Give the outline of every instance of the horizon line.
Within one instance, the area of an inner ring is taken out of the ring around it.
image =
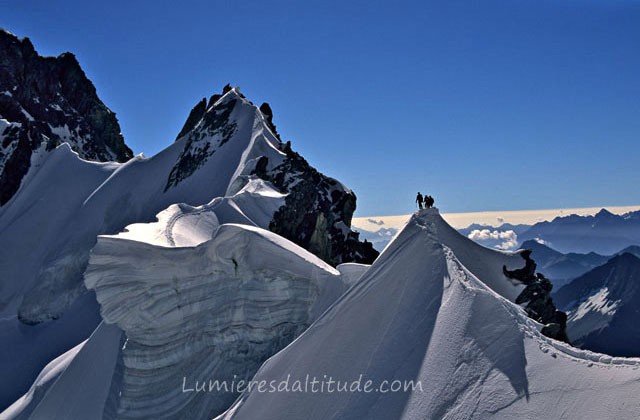
[[[540,222],[553,220],[557,217],[573,215],[587,216],[594,215],[603,209],[619,215],[634,211],[640,210],[640,204],[627,206],[605,206],[523,210],[485,211],[450,213],[442,213],[442,217],[455,228],[465,228],[474,223],[498,227],[505,223],[530,225]],[[363,216],[353,217],[352,226],[364,230],[371,230],[375,231],[383,227],[401,227],[413,213],[399,215],[377,216]]]

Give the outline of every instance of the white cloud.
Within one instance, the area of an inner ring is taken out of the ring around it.
[[[480,240],[482,241],[490,239],[497,239],[498,235],[498,231],[491,231],[487,229],[480,230],[476,229],[476,230],[471,231],[468,236],[469,239],[476,240]]]
[[[517,234],[512,230],[503,231],[484,229],[477,229],[469,232],[468,238],[485,246],[491,247],[502,250],[512,250],[516,248],[518,244],[517,239]]]
[[[500,244],[495,247],[498,249],[507,251],[508,250],[513,250],[517,248],[518,244],[517,240],[517,236],[514,231],[509,231],[512,232],[515,237],[516,238],[511,238],[504,241]]]

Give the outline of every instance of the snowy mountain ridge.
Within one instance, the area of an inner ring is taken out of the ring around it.
[[[168,208],[177,225],[189,219],[188,213],[198,213],[200,205],[216,211],[209,216],[221,218],[226,223],[238,223],[275,230],[335,265],[347,261],[370,262],[377,255],[369,245],[361,243],[349,227],[355,204],[355,195],[340,183],[319,173],[273,134],[262,112],[232,87],[223,95],[219,95],[192,129],[154,157],[137,156],[124,163],[111,162],[103,163],[85,161],[66,142],[44,155],[39,166],[31,167],[18,193],[0,209],[0,265],[4,281],[0,283],[0,308],[3,339],[0,349],[8,354],[16,352],[16,360],[0,362],[2,369],[9,374],[0,384],[0,401],[11,402],[16,390],[25,389],[45,363],[85,339],[98,322],[97,305],[83,284],[83,274],[88,264],[90,251],[100,234],[115,235],[131,224],[152,222],[157,214]],[[34,333],[26,335],[20,332],[24,325],[37,326]],[[78,317],[88,320],[83,328],[72,328]],[[43,347],[34,347],[31,342],[48,337]],[[183,238],[174,236],[167,243],[182,243]],[[302,170],[288,173],[292,165]],[[211,237],[201,236],[197,241],[203,241]],[[267,179],[261,179],[255,168]]]
[[[379,385],[383,380],[418,381],[423,386],[420,391],[390,393],[366,392],[246,392],[218,419],[344,418],[397,419],[434,418],[497,419],[530,418],[636,418],[640,404],[634,396],[640,389],[640,359],[615,358],[577,349],[539,334],[540,325],[528,318],[521,309],[495,290],[505,286],[506,279],[495,278],[487,284],[476,274],[491,271],[479,263],[470,270],[456,256],[475,253],[469,240],[461,236],[447,238],[451,247],[444,245],[441,219],[434,210],[424,210],[414,217],[358,282],[293,343],[265,362],[253,381],[293,381],[307,376],[347,381],[363,377]]]
[[[182,392],[185,381],[215,379],[223,381],[250,378],[254,381],[327,376],[345,381],[363,376],[378,383],[384,380],[419,380],[423,390],[406,393],[245,393],[220,418],[296,419],[303,415],[312,418],[439,418],[454,417],[487,419],[585,417],[632,419],[640,408],[634,396],[640,389],[640,359],[618,358],[577,349],[539,334],[543,326],[527,317],[525,311],[513,302],[526,287],[503,274],[502,265],[513,271],[524,264],[520,254],[490,250],[465,238],[443,220],[436,209],[423,210],[413,218],[371,267],[350,265],[333,268],[293,243],[261,228],[226,223],[226,215],[207,205],[172,227],[172,237],[187,238],[180,247],[161,240],[163,223],[167,231],[173,218],[160,215],[153,227],[131,226],[122,234],[100,237],[92,253],[86,276],[87,287],[96,291],[104,322],[85,344],[47,365],[32,389],[0,416],[4,419],[39,419],[45,415],[69,418],[207,418],[220,413],[233,402],[236,394],[225,392]],[[84,370],[73,366],[94,366],[95,375],[87,383]],[[78,404],[64,404],[67,395],[74,395]]]
[[[105,358],[89,389],[79,389],[73,382],[81,382],[82,372],[66,375],[76,377],[60,385],[51,383],[52,370],[61,363],[74,364],[79,351],[74,349],[46,368],[29,392],[7,410],[5,418],[38,418],[38,412],[70,418],[115,418],[147,418],[151,415],[166,418],[206,418],[208,414],[221,412],[234,400],[235,394],[206,395],[182,392],[180,385],[181,375],[206,372],[223,380],[242,378],[248,381],[263,361],[293,340],[353,283],[357,281],[368,266],[347,263],[335,269],[304,249],[271,232],[244,224],[227,223],[228,207],[209,206],[191,213],[178,224],[172,223],[173,218],[160,215],[150,230],[134,225],[121,235],[101,236],[93,250],[85,278],[87,287],[96,292],[104,322],[86,343],[88,358]],[[57,394],[92,392],[96,389],[106,390],[99,404],[92,406],[69,407],[62,404]],[[175,237],[193,240],[178,246],[168,242],[158,242],[161,225]],[[52,387],[43,398],[41,387]],[[112,350],[102,353],[100,347]],[[212,234],[206,241],[198,240]]]

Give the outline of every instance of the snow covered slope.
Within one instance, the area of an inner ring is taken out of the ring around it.
[[[504,265],[510,270],[522,267],[525,263],[518,252],[507,252],[494,250],[483,246],[465,237],[445,221],[440,215],[436,208],[424,211],[420,213],[427,216],[426,223],[437,235],[438,242],[452,250],[459,261],[478,278],[482,279],[483,283],[502,296],[511,301],[515,301],[516,297],[523,291],[525,286],[519,282],[505,276],[502,269]]]
[[[42,371],[28,392],[0,414],[0,420],[38,419],[47,420],[54,418],[67,419],[101,419],[104,405],[106,403],[110,384],[114,373],[122,341],[122,331],[115,326],[102,323],[88,339],[49,363]]]
[[[160,214],[157,222],[144,229],[142,225],[129,226],[124,234],[100,237],[93,251],[85,277],[87,286],[96,292],[105,322],[84,345],[83,350],[73,350],[45,368],[30,391],[5,412],[0,418],[41,418],[35,414],[46,413],[51,418],[118,418],[122,419],[163,418],[202,418],[222,412],[237,397],[235,393],[203,394],[183,392],[183,381],[195,381],[205,373],[220,380],[249,379],[264,360],[288,344],[306,328],[369,267],[356,264],[344,264],[335,269],[304,249],[275,234],[257,227],[237,224],[218,224],[229,218],[228,209],[233,208],[241,215],[238,207],[222,206],[220,199],[198,209],[175,206]],[[81,371],[64,370],[67,380],[59,379],[51,386],[53,374],[62,365],[84,364],[82,357],[91,359],[95,366]],[[103,348],[103,352],[81,356],[96,346]],[[119,331],[123,331],[127,343],[121,347]],[[71,394],[75,402],[72,407],[65,403]]]
[[[0,271],[4,280],[0,283],[0,329],[4,336],[0,348],[3,354],[17,354],[17,359],[0,361],[1,370],[8,373],[0,379],[0,402],[4,405],[26,388],[44,364],[40,351],[49,355],[59,355],[88,337],[86,329],[69,328],[58,332],[60,337],[52,337],[46,330],[57,329],[57,322],[45,322],[35,334],[22,332],[24,325],[32,325],[62,318],[87,292],[82,282],[82,275],[87,265],[90,250],[96,242],[96,235],[117,233],[130,223],[153,220],[155,214],[175,203],[206,204],[216,197],[224,197],[235,173],[245,167],[252,154],[262,155],[270,150],[274,165],[282,154],[271,145],[278,142],[268,131],[253,130],[263,118],[258,109],[232,91],[218,101],[220,105],[234,104],[228,122],[238,124],[233,138],[178,185],[165,191],[171,169],[185,152],[186,137],[152,158],[137,157],[124,164],[91,162],[80,159],[65,142],[47,156],[39,167],[32,169],[18,194],[6,205],[0,208]],[[33,347],[34,341],[43,336],[51,338],[38,349]],[[85,316],[97,310],[95,302],[84,310]],[[207,132],[210,128],[202,125],[194,133]],[[220,135],[214,134],[209,140],[215,145]],[[209,109],[209,113],[218,114],[215,104]],[[24,357],[18,356],[27,349]]]
[[[0,256],[4,276],[22,281],[3,282],[0,292],[0,309],[5,313],[18,310],[24,322],[33,323],[57,317],[82,291],[82,273],[86,266],[89,251],[95,242],[97,234],[116,233],[130,223],[149,221],[160,211],[175,203],[204,204],[216,197],[224,197],[237,172],[241,171],[253,157],[269,153],[275,165],[282,154],[274,145],[278,140],[261,130],[253,131],[254,126],[262,117],[257,109],[239,96],[235,91],[231,91],[208,111],[213,115],[221,112],[216,107],[233,108],[226,123],[237,127],[232,138],[199,164],[199,169],[165,192],[172,169],[189,150],[185,146],[187,138],[182,139],[152,158],[137,157],[124,164],[111,163],[98,164],[81,160],[64,143],[48,158],[12,202],[0,209],[0,231],[3,235]],[[221,143],[221,134],[214,131],[211,137],[203,136],[212,128],[201,126],[196,134],[212,145]]]
[[[283,201],[268,200],[247,210],[249,214],[237,215],[237,221],[269,228],[284,203],[289,212],[305,216],[309,213],[286,201],[295,187],[290,184],[304,184],[306,175],[280,168],[284,164],[291,161],[287,156],[288,149],[271,132],[262,113],[234,89],[230,90],[211,105],[195,127],[162,152],[151,158],[137,157],[124,164],[111,163],[101,164],[81,160],[64,143],[51,154],[14,199],[0,210],[0,262],[5,278],[20,280],[3,282],[0,291],[0,313],[11,314],[18,310],[20,318],[27,323],[35,323],[58,317],[82,292],[81,276],[97,234],[112,234],[134,222],[150,222],[157,213],[173,204],[182,203],[198,206],[208,203],[215,198],[240,194],[234,202],[221,204],[233,206],[255,194],[267,196],[260,191],[273,190],[270,196],[278,195]],[[317,218],[323,216],[324,224],[318,222],[311,226],[324,241],[332,228],[342,232],[342,237],[334,237],[330,247],[346,243],[354,234],[349,230],[350,218],[355,206],[353,195],[346,187],[314,171],[314,175],[330,185],[327,191],[319,189],[314,193],[328,195],[326,209],[311,209]],[[260,162],[260,174],[269,179],[257,184],[256,166]],[[339,201],[344,198],[354,201],[344,208]],[[297,242],[296,233],[306,233],[293,231],[291,239]],[[350,254],[346,253],[338,260],[347,259]],[[313,229],[305,236],[313,237]],[[335,225],[326,222],[334,218]],[[274,182],[283,186],[274,188]]]
[[[111,237],[145,242],[155,245],[171,247],[182,247],[195,246],[212,238],[214,233],[221,224],[232,223],[263,227],[268,226],[274,214],[284,203],[284,195],[260,179],[252,179],[242,189],[233,196],[216,198],[206,205],[194,207],[183,203],[171,205],[156,216],[157,221],[149,223],[140,223],[129,225],[121,232]]]
[[[217,224],[233,222],[275,230],[330,262],[355,261],[373,257],[349,228],[356,196],[340,183],[319,173],[272,132],[270,119],[236,89],[228,88],[224,95],[214,95],[197,118],[190,118],[181,136],[162,152],[150,158],[138,156],[125,163],[83,161],[66,142],[45,155],[41,162],[31,168],[17,194],[0,209],[0,302],[0,354],[14,354],[16,359],[0,359],[0,371],[7,373],[0,377],[0,407],[6,406],[26,390],[42,367],[49,361],[84,340],[99,321],[96,302],[92,303],[82,280],[97,234],[115,235],[131,224],[152,222],[157,214],[165,210],[159,217],[171,219],[172,227],[158,241],[176,245],[191,245],[209,239]],[[92,321],[91,329],[60,326],[72,308],[78,308],[73,317]],[[216,211],[207,214],[220,220],[197,219],[206,226],[196,226],[193,233],[181,229],[195,215],[211,209]],[[151,224],[140,229],[156,229]]]
[[[425,210],[415,216],[359,281],[293,343],[264,363],[254,378],[256,385],[265,380],[266,388],[244,393],[221,418],[230,419],[363,419],[444,419],[514,419],[563,418],[634,419],[640,412],[640,360],[615,358],[579,350],[541,335],[538,331],[540,325],[527,318],[524,311],[504,297],[512,296],[512,285],[494,275],[493,264],[510,261],[506,254],[496,254],[488,260],[476,259],[480,251],[451,235],[435,210]],[[414,389],[408,392],[388,392],[393,381],[413,381]],[[360,379],[360,392],[338,392],[337,380],[350,387]],[[318,391],[323,382],[324,392],[312,392],[310,382],[314,378],[320,382],[315,385]],[[368,392],[363,391],[367,380],[372,381]],[[480,274],[489,274],[486,284]],[[269,392],[269,384],[275,385],[275,392]],[[330,393],[328,382],[334,380]],[[303,388],[295,388],[298,380]]]
[[[575,279],[557,291],[553,299],[568,313],[567,332],[573,343],[582,348],[619,356],[640,356],[640,328],[638,324],[638,308],[640,308],[640,258],[630,253],[623,253],[613,257],[606,263]]]

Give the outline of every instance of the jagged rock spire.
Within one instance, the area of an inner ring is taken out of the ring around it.
[[[15,35],[0,29],[0,121],[0,153],[0,205],[4,205],[15,194],[31,165],[31,158],[34,151],[40,148],[50,150],[65,141],[84,159],[98,161],[126,161],[132,157],[132,151],[125,144],[116,116],[98,97],[94,86],[82,70],[75,56],[70,53],[64,53],[57,57],[43,57],[37,54],[29,38],[18,39]]]

